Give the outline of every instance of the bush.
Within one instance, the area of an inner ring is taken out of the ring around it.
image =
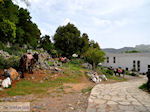
[[[85,62],[81,59],[73,59],[68,63],[80,65]]]
[[[5,44],[4,46],[3,42],[0,41],[0,50],[6,49],[5,48]]]
[[[26,50],[22,48],[17,45],[13,46],[12,47],[3,49],[3,50],[7,52],[11,55],[19,56],[23,56],[21,55],[23,54],[27,51]]]
[[[107,74],[112,75],[113,75],[114,72],[111,70],[107,69],[106,72]]]
[[[148,90],[147,85],[145,82],[144,84],[139,87],[139,89],[146,90]]]
[[[103,51],[96,48],[89,48],[88,51],[85,52],[84,57],[85,61],[86,61],[91,64],[92,64],[94,71],[97,67],[98,63],[103,62],[105,59],[104,55],[105,57],[105,53]]]
[[[4,59],[3,57],[0,57],[0,66],[1,64],[0,69],[6,69],[11,67],[17,69],[19,65],[19,58],[17,57],[12,57],[8,59]]]
[[[113,75],[114,73],[114,71],[112,70],[107,69],[109,68],[100,68],[100,70],[103,74],[108,75]]]
[[[137,74],[133,72],[131,73],[129,73],[129,75],[134,76],[138,75]]]

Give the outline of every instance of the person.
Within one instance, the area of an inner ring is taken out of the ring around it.
[[[149,91],[150,89],[150,69],[149,69],[146,74],[147,74],[148,81],[147,82],[147,87]]]

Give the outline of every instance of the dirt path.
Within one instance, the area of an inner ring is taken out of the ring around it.
[[[129,80],[125,82],[120,82],[112,84],[100,84],[95,86],[92,91],[88,101],[88,105],[87,112],[150,112],[150,94],[147,93],[137,88],[141,85],[146,82],[146,77],[142,77],[140,78],[135,78],[131,80]]]

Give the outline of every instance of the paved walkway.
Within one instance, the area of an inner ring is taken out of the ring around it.
[[[146,78],[142,77],[143,78],[137,78],[130,80],[126,82],[120,82],[112,84],[99,84],[94,87],[89,98],[87,112],[150,112],[150,94],[147,93],[137,88],[140,86],[140,85],[146,82]]]

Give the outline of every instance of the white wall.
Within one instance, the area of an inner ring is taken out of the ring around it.
[[[127,69],[132,70],[133,68],[133,60],[135,60],[136,62],[136,69],[137,67],[137,61],[141,61],[140,62],[140,71],[138,72],[144,73],[148,71],[148,65],[150,65],[150,55],[144,54],[146,55],[142,54],[142,55],[138,53],[136,54],[137,53],[133,54],[134,53],[130,54],[112,54],[108,53],[110,54],[106,54],[106,57],[109,57],[109,62],[108,64],[106,59],[105,62],[104,61],[103,66],[107,66],[108,67],[112,66],[114,68],[122,67],[124,69],[129,68]],[[113,62],[113,57],[116,57],[116,63]]]

